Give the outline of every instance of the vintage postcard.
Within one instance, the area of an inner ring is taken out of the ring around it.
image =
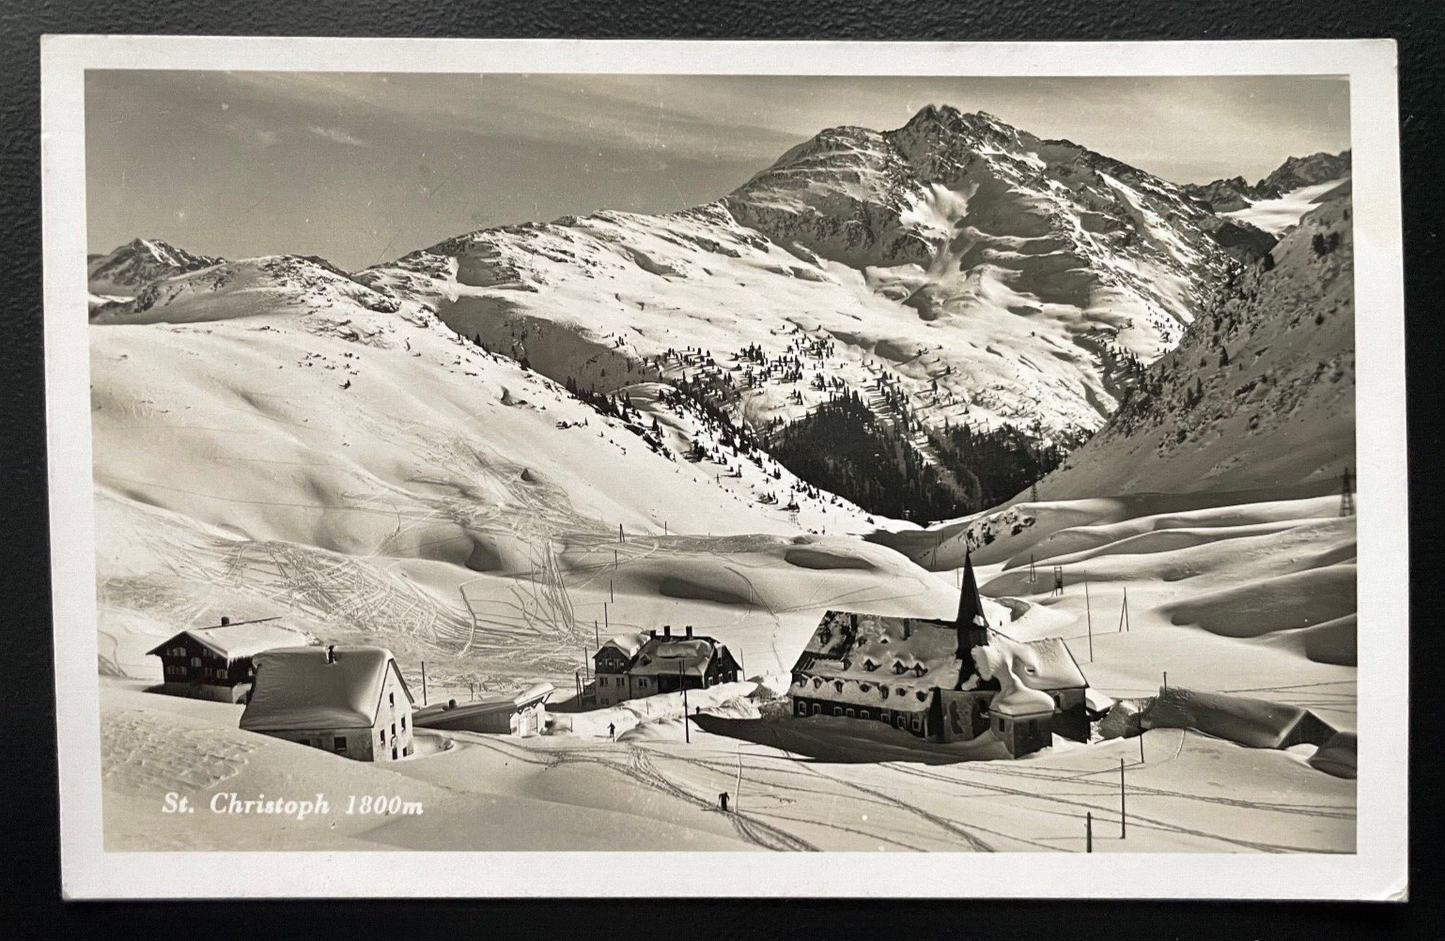
[[[42,44],[47,362],[64,883],[69,898],[240,896],[1091,896],[1399,899],[1405,888],[1408,649],[1403,337],[1394,44],[1387,42],[1048,44],[477,41],[51,37]]]

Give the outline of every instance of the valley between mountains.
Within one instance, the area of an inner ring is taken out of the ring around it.
[[[156,704],[138,691],[160,677],[149,648],[191,624],[276,616],[334,642],[389,646],[416,690],[424,660],[432,700],[547,681],[570,693],[598,641],[617,633],[688,624],[740,652],[748,683],[703,704],[710,714],[745,715],[788,684],[788,672],[826,609],[951,619],[966,551],[1002,630],[1021,640],[1063,636],[1097,692],[1118,701],[1155,694],[1165,670],[1171,683],[1305,706],[1342,731],[1355,728],[1356,517],[1340,514],[1340,474],[1354,467],[1355,332],[1349,155],[1300,155],[1257,184],[1177,185],[1068,141],[1041,139],[987,115],[930,105],[899,129],[829,128],[714,202],[662,216],[613,212],[470,232],[357,272],[298,254],[222,260],[142,237],[88,263],[100,646],[110,837],[119,847],[194,846],[237,836],[142,827],[141,803],[170,782],[143,751],[209,754],[206,784],[318,780],[322,756],[236,731],[229,706]],[[465,820],[476,792],[514,808],[545,844],[586,816],[608,848],[653,848],[685,837],[699,848],[956,848],[961,827],[992,849],[1074,849],[1047,829],[1059,776],[1117,767],[1119,744],[1053,748],[1002,773],[1002,762],[925,766],[885,741],[874,765],[801,762],[785,742],[740,748],[712,733],[689,764],[676,704],[609,716],[627,740],[614,743],[584,713],[545,747],[463,741],[455,753],[354,774],[399,776],[439,807],[437,820],[344,832],[300,829],[314,846],[431,846],[438,820]],[[1139,811],[1154,820],[1118,849],[1352,850],[1354,784],[1313,770],[1296,750],[1262,751],[1174,732],[1140,767],[1154,777]],[[732,771],[777,785],[743,828],[671,805],[650,811],[659,788],[709,796]],[[842,829],[825,822],[798,775],[851,814],[927,777],[939,799],[917,813],[887,809]],[[511,838],[475,821],[446,837],[461,848],[500,846]],[[604,772],[618,785],[605,793],[586,782]],[[987,789],[991,810],[961,799]],[[1055,565],[1069,586],[1051,593]]]

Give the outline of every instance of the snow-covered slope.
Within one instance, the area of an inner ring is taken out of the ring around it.
[[[145,285],[157,280],[205,268],[220,263],[223,259],[195,254],[158,239],[136,238],[106,254],[89,257],[87,265],[89,288],[92,294],[125,297],[135,296]]]
[[[629,388],[627,417],[604,415],[551,380],[465,340],[422,306],[375,291],[315,260],[275,257],[233,262],[154,283],[132,302],[118,304],[92,326],[93,429],[99,529],[101,668],[107,673],[154,677],[159,666],[143,652],[176,630],[221,616],[277,616],[334,641],[377,639],[396,651],[411,676],[427,658],[432,685],[540,676],[568,682],[603,622],[611,628],[687,622],[744,650],[750,669],[766,669],[794,655],[819,612],[842,594],[926,613],[948,607],[945,586],[888,550],[838,538],[871,527],[858,508],[802,486],[771,459],[731,444],[716,424],[656,384]],[[700,444],[698,461],[680,456]]]
[[[606,212],[583,218],[481,230],[357,274],[358,279],[435,306],[446,323],[556,379],[606,391],[637,381],[707,376],[732,387],[720,396],[735,418],[760,426],[772,419],[793,420],[840,388],[876,391],[880,377],[901,389],[914,416],[925,426],[1014,423],[1065,442],[1099,426],[1113,410],[1136,360],[1147,363],[1173,347],[1223,276],[1232,254],[1248,258],[1271,241],[1259,231],[1216,216],[1171,184],[1067,142],[1040,140],[987,116],[931,106],[895,132],[834,128],[788,152],[776,165],[717,203],[662,217]],[[742,354],[751,347],[763,356],[753,369]]]
[[[1123,493],[1140,490],[1176,491],[1329,488],[1345,468],[1354,466],[1355,331],[1350,187],[1337,185],[1265,258],[1236,277],[1214,306],[1195,322],[1178,348],[1150,369],[1141,387],[1101,431],[1040,485],[1041,494],[1054,498]]]
[[[1321,152],[1303,157],[1289,157],[1276,169],[1253,185],[1241,177],[1216,180],[1207,184],[1182,186],[1184,191],[1203,202],[1222,217],[1254,226],[1277,237],[1294,225],[1326,194],[1351,176],[1351,152],[1347,150],[1337,154]]]
[[[1274,235],[1281,236],[1299,223],[1303,217],[1329,198],[1336,189],[1348,185],[1348,180],[1337,179],[1308,185],[1289,191],[1280,196],[1250,201],[1244,208],[1221,214],[1226,217],[1246,222]]]

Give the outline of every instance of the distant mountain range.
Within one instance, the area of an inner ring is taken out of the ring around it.
[[[1246,209],[1254,202],[1279,198],[1303,188],[1348,178],[1351,172],[1351,152],[1347,150],[1336,154],[1321,152],[1303,157],[1290,157],[1279,167],[1254,184],[1250,184],[1242,177],[1215,180],[1207,184],[1188,184],[1183,187],[1185,191],[1208,204],[1215,213],[1228,213]]]
[[[656,390],[679,389],[687,401],[758,438],[763,448],[786,427],[816,420],[834,402],[852,396],[850,436],[896,454],[898,481],[858,478],[877,455],[837,453],[800,485],[855,495],[905,489],[918,507],[966,512],[1038,468],[1041,455],[1071,448],[1112,420],[1106,440],[1139,429],[1141,403],[1170,401],[1210,375],[1213,350],[1194,358],[1201,320],[1235,310],[1242,330],[1266,330],[1323,291],[1335,297],[1350,283],[1348,225],[1330,231],[1344,244],[1326,265],[1275,239],[1325,204],[1347,214],[1349,153],[1291,158],[1256,185],[1237,179],[1183,187],[1068,141],[1041,139],[986,114],[929,105],[898,130],[834,127],[799,145],[732,193],[702,207],[661,216],[613,212],[476,231],[350,275],[315,257],[283,256],[235,262],[190,253],[158,240],[137,239],[89,262],[95,323],[216,321],[357,306],[378,314],[435,318],[476,346],[519,362],[563,386],[595,395],[672,402]],[[988,437],[984,451],[1005,464],[991,488],[960,456],[955,435],[960,428]],[[1268,285],[1289,282],[1288,309],[1257,300]],[[1086,479],[1077,470],[1058,472],[1057,481]],[[712,430],[708,441],[730,440],[731,432]],[[1170,485],[1194,486],[1186,473]]]

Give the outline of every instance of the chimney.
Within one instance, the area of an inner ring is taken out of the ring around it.
[[[685,634],[688,639],[693,637],[693,625],[687,625],[685,629]]]
[[[657,632],[656,629],[650,629],[649,634],[654,640],[657,636]]]
[[[670,625],[664,625],[664,638],[671,638],[671,629]]]
[[[325,653],[325,662],[329,664],[336,662],[334,651],[335,649],[335,645],[327,645]]]
[[[231,622],[229,616],[221,616],[220,621],[220,627],[229,626]]]

